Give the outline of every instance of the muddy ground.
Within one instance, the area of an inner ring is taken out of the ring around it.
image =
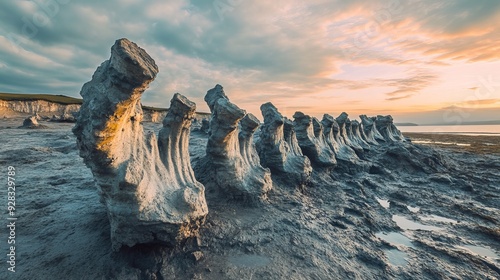
[[[415,144],[428,145],[441,148],[447,148],[454,149],[455,151],[489,155],[493,154],[500,155],[500,137],[494,134],[490,135],[479,135],[481,136],[473,135],[447,134],[432,133],[405,133],[405,136],[410,137]]]
[[[16,273],[7,270],[8,232],[4,228],[0,233],[0,279],[496,279],[500,276],[500,156],[412,144],[383,145],[366,153],[364,166],[339,166],[332,170],[315,168],[311,185],[301,190],[286,178],[273,177],[274,188],[267,201],[259,205],[247,206],[222,199],[212,192],[210,184],[206,185],[210,213],[199,237],[173,248],[154,246],[139,246],[112,254],[109,239],[109,227],[104,206],[100,204],[91,173],[79,156],[71,130],[72,124],[45,123],[50,129],[36,130],[17,129],[23,119],[5,119],[0,121],[0,161],[3,186],[0,190],[2,221],[7,224],[7,165],[16,168]],[[206,135],[197,132],[192,134],[190,150],[197,177],[203,178],[199,166],[204,154]],[[145,124],[147,129],[159,129],[157,124]]]

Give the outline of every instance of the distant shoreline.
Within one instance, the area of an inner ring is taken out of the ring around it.
[[[475,136],[500,136],[500,133],[494,132],[402,132],[405,134],[440,134],[447,135],[445,134],[454,135]]]

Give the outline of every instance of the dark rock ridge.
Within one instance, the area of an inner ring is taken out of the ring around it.
[[[189,161],[188,143],[191,123],[195,110],[195,105],[180,94],[174,95],[171,105],[158,138],[151,132],[145,137],[141,122],[143,115],[140,100],[142,94],[157,75],[159,69],[151,57],[134,43],[126,39],[120,39],[112,46],[110,59],[102,63],[95,72],[90,82],[83,85],[81,92],[83,102],[78,119],[73,131],[77,138],[77,145],[86,165],[90,168],[96,181],[102,201],[106,206],[111,229],[112,248],[117,251],[124,245],[129,247],[143,243],[163,243],[172,246],[182,240],[195,235],[208,212],[204,194],[204,186],[195,180]]]
[[[276,107],[271,102],[263,104],[260,108],[264,119],[264,123],[261,128],[260,137],[258,144],[258,148],[260,159],[262,166],[270,168],[272,172],[284,175],[292,181],[304,186],[309,181],[312,171],[310,159],[303,155],[298,143],[292,122],[286,119],[281,115]]]
[[[39,123],[38,122],[38,116],[36,115],[26,118],[23,122],[23,125],[18,127],[18,128],[33,129],[43,129],[48,128],[48,127]]]
[[[261,166],[259,158],[253,142],[253,136],[260,123],[256,117],[251,114],[248,114],[237,106],[229,101],[223,90],[223,86],[217,85],[206,93],[205,99],[212,113],[210,124],[210,131],[206,151],[206,162],[208,170],[212,176],[209,180],[213,182],[219,193],[229,197],[252,202],[257,201],[266,197],[267,193],[272,187],[272,183],[270,170]]]

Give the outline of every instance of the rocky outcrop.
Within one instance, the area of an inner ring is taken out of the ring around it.
[[[371,149],[370,144],[369,144],[363,139],[367,136],[363,136],[364,132],[362,130],[360,122],[356,120],[352,120],[351,123],[352,140],[354,141],[366,151],[372,150]]]
[[[112,48],[111,58],[101,64],[93,75],[92,80],[84,85],[80,93],[84,100],[79,117],[73,131],[77,138],[77,144],[81,156],[94,175],[102,201],[106,206],[110,223],[112,248],[117,250],[124,245],[129,247],[142,243],[164,243],[173,246],[180,240],[196,235],[199,227],[208,212],[204,194],[204,187],[196,181],[190,165],[188,148],[189,129],[196,105],[177,93],[171,101],[171,106],[158,137],[151,133],[145,137],[141,122],[143,114],[140,102],[141,96],[158,72],[155,62],[145,51],[126,39],[119,39]]]
[[[300,112],[296,112],[294,115],[294,126],[298,142],[303,154],[309,158],[313,164],[325,167],[333,167],[337,163],[334,152],[327,143],[323,133],[323,128],[321,124],[318,120],[311,117]]]
[[[375,120],[376,126],[381,135],[383,136],[386,141],[394,142],[395,141],[403,141],[404,139],[403,135],[401,133],[396,127],[393,122],[393,120],[392,116],[388,115],[386,116],[378,115]]]
[[[380,143],[377,141],[386,141],[383,137],[378,131],[376,127],[376,125],[373,119],[368,117],[365,115],[360,115],[361,123],[361,129],[363,133],[361,134],[366,142],[372,145],[377,145]]]
[[[337,122],[339,126],[339,131],[340,137],[342,137],[344,141],[345,144],[350,147],[355,151],[358,156],[362,156],[362,155],[364,151],[362,147],[356,142],[352,140],[353,138],[351,123],[350,119],[348,118],[348,114],[344,112],[342,112],[336,119]]]
[[[340,130],[339,126],[334,117],[328,114],[324,114],[323,118],[321,122],[323,126],[324,130],[325,139],[326,141],[334,152],[337,160],[346,162],[355,163],[359,161],[359,157],[358,157],[353,149],[347,145],[345,143],[343,139],[340,135]]]
[[[23,125],[18,127],[18,128],[33,129],[43,129],[48,128],[47,126],[39,124],[38,121],[37,115],[35,115],[27,118],[23,121]]]
[[[260,108],[264,119],[264,123],[261,128],[260,137],[258,144],[258,148],[260,159],[262,166],[270,168],[273,173],[281,174],[292,181],[303,185],[309,180],[312,170],[310,161],[307,157],[303,155],[298,144],[292,122],[286,119],[281,115],[276,107],[271,102],[263,104]]]
[[[212,113],[210,124],[210,131],[208,140],[206,153],[207,159],[206,161],[216,187],[220,193],[226,196],[240,200],[251,201],[257,201],[266,197],[267,193],[272,187],[272,183],[270,170],[261,166],[259,160],[253,141],[253,137],[255,130],[259,127],[259,122],[253,115],[248,114],[237,106],[229,101],[223,90],[222,86],[218,85],[207,92],[205,99]]]

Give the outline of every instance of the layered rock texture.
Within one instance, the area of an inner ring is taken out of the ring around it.
[[[345,144],[350,147],[355,151],[358,156],[362,156],[363,152],[364,152],[362,147],[355,141],[353,139],[354,137],[352,133],[351,121],[350,120],[347,113],[343,112],[336,118],[336,120],[339,126],[339,131],[340,137],[342,137]]]
[[[375,123],[373,119],[368,117],[365,115],[360,115],[361,123],[361,129],[364,133],[362,135],[367,143],[371,144],[372,145],[377,145],[380,143],[377,141],[385,141],[385,140],[381,134],[379,133]]]
[[[375,120],[376,125],[378,130],[383,137],[386,141],[403,141],[404,139],[403,135],[402,134],[396,127],[393,122],[393,120],[392,116],[388,115],[386,116],[378,115]]]
[[[208,91],[205,98],[212,114],[210,124],[210,131],[206,151],[207,163],[214,182],[220,193],[236,199],[250,201],[257,201],[266,197],[267,192],[272,188],[272,183],[270,170],[261,166],[259,162],[259,158],[253,142],[253,136],[259,125],[257,118],[251,114],[248,114],[237,106],[229,101],[223,90],[222,86],[216,84],[216,87]]]
[[[303,154],[310,158],[312,163],[318,166],[331,167],[335,166],[337,163],[334,150],[332,150],[327,142],[323,133],[323,127],[317,119],[304,114],[301,112],[296,112],[294,115],[294,126],[298,142]]]
[[[362,130],[362,126],[359,121],[355,120],[351,120],[351,125],[352,141],[354,141],[366,151],[371,149],[369,144],[365,140],[366,136],[364,135],[364,131]]]
[[[345,143],[344,139],[340,133],[340,128],[334,117],[325,113],[321,122],[323,126],[325,138],[330,147],[335,153],[337,160],[351,163],[355,163],[359,161],[359,157],[358,157],[353,149]]]
[[[273,104],[269,102],[264,104],[260,108],[264,119],[264,123],[261,128],[260,137],[258,144],[259,155],[262,166],[270,168],[274,172],[285,175],[289,179],[302,185],[308,181],[312,172],[312,168],[309,158],[303,155],[298,143],[292,122],[284,118]]]
[[[199,227],[208,213],[203,185],[196,181],[189,162],[188,144],[191,122],[195,112],[195,104],[179,94],[175,95],[158,137],[151,132],[145,137],[141,122],[143,115],[140,100],[142,94],[157,75],[158,69],[154,61],[145,51],[126,39],[119,39],[111,49],[111,58],[98,67],[91,80],[82,87],[81,94],[84,101],[81,107],[78,120],[73,130],[81,156],[94,175],[102,201],[106,206],[111,228],[111,240],[113,249],[117,250],[124,245],[129,247],[142,243],[165,243],[173,246],[180,240],[196,235]]]

